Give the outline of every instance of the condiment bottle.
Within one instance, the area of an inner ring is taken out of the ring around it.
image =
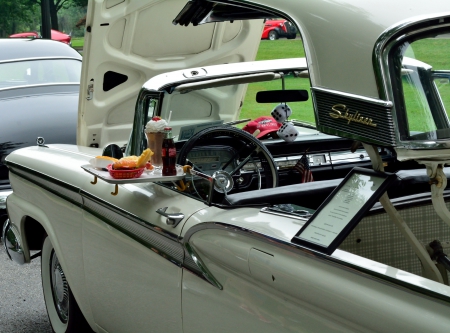
[[[163,164],[162,173],[163,176],[173,176],[177,174],[176,167],[176,149],[174,141],[172,135],[172,127],[164,127],[164,139],[162,145],[162,160]]]

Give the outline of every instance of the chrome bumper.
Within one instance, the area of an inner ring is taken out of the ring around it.
[[[6,200],[8,196],[12,193],[12,190],[10,189],[6,189],[8,190],[0,190],[0,209],[5,210],[6,208]]]
[[[21,244],[20,239],[17,235],[18,233],[15,228],[11,223],[9,219],[4,223],[2,233],[3,245],[8,256],[12,260],[21,265],[25,263],[25,257],[23,249]]]

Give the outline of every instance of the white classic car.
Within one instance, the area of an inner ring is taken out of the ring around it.
[[[449,285],[450,213],[447,209],[446,168],[450,158],[450,123],[446,110],[450,110],[450,14],[448,1],[272,0],[133,1],[108,0],[89,2],[80,96],[77,145],[40,145],[15,151],[6,158],[13,190],[7,201],[9,219],[3,228],[4,245],[10,258],[23,265],[41,255],[43,291],[50,321],[55,332],[448,332],[450,326],[450,289]],[[147,146],[145,126],[153,116],[167,119],[175,137],[179,168],[176,176],[162,176],[157,170],[145,171],[141,177],[117,180],[89,163],[96,156],[140,155]],[[252,85],[261,86],[255,97],[268,117],[278,103],[291,105],[293,118],[302,118],[295,106],[312,96],[316,126],[293,120],[276,131],[282,135],[288,126],[295,138],[260,138],[234,126],[239,119],[245,93]],[[294,23],[301,34],[306,58],[254,61],[264,17],[281,17]],[[314,182],[305,182],[304,175],[313,172]],[[300,80],[306,80],[310,94],[301,87]]]

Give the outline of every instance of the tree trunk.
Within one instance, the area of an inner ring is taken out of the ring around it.
[[[51,21],[51,25],[52,29],[57,30],[59,30],[59,26],[58,22],[57,11],[54,1],[55,0],[49,0],[50,12]]]
[[[41,27],[41,32],[42,38],[47,39],[51,39],[51,27],[49,13],[49,3],[53,1],[54,0],[41,0],[41,20],[42,24]]]
[[[16,22],[16,20],[13,20],[11,26],[11,30],[10,34],[12,34],[16,33],[16,25],[17,27]]]

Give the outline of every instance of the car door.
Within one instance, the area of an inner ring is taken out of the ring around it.
[[[186,258],[186,269],[183,275],[183,327],[185,333],[202,332],[423,332],[443,332],[448,330],[448,306],[422,293],[413,292],[407,288],[405,283],[392,283],[393,279],[413,280],[419,277],[401,270],[338,250],[330,257],[294,247],[290,240],[302,226],[303,222],[291,218],[261,212],[259,208],[220,209],[211,207],[194,214],[185,226],[183,241],[198,265],[189,265],[190,259]],[[419,278],[424,285],[431,283],[439,290],[438,283]],[[434,318],[432,326],[423,318]],[[382,274],[367,274],[371,269]]]
[[[181,293],[182,266],[184,251],[178,238],[184,223],[194,212],[205,207],[205,203],[190,198],[157,183],[133,184],[120,185],[116,196],[111,195],[114,185],[100,181],[94,186],[86,179],[83,194],[83,259],[90,304],[96,325],[101,332],[182,332]],[[166,218],[155,211],[159,208],[166,209],[167,213],[180,213],[184,215],[182,222],[175,227],[167,224]]]

